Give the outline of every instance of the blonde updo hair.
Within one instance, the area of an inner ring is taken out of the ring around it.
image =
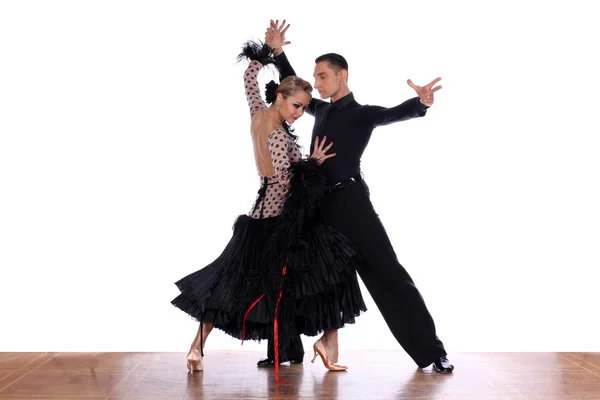
[[[299,90],[305,91],[309,96],[309,102],[312,97],[313,86],[310,83],[296,76],[288,76],[278,84],[273,81],[269,82],[266,86],[266,91],[265,96],[267,104],[272,104],[276,100],[277,94],[281,93],[284,99],[295,94]]]

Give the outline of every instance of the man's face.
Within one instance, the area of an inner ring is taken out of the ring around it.
[[[316,64],[313,75],[315,79],[314,87],[319,93],[321,98],[324,99],[330,98],[340,91],[343,79],[341,70],[337,73],[330,67],[328,61],[323,61]]]

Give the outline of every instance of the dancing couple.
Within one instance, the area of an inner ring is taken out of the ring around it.
[[[358,104],[348,86],[348,62],[340,55],[331,52],[315,59],[314,88],[325,101],[313,98],[313,85],[296,75],[283,50],[288,26],[284,22],[270,21],[264,43],[247,41],[237,59],[248,63],[243,79],[250,116],[250,130],[260,186],[255,202],[247,214],[239,215],[233,224],[233,235],[220,256],[205,267],[175,282],[181,293],[171,303],[197,320],[200,326],[187,356],[187,367],[192,372],[202,370],[206,339],[214,327],[239,340],[269,340],[267,358],[258,362],[260,366],[275,366],[275,378],[279,384],[279,365],[283,362],[302,363],[304,354],[300,335],[321,336],[313,345],[313,363],[318,355],[328,370],[343,371],[348,368],[338,363],[338,330],[351,323],[366,309],[357,278],[358,273],[397,340],[419,367],[424,368],[432,364],[437,372],[450,373],[454,368],[447,358],[443,344],[436,335],[434,322],[414,282],[398,261],[384,228],[369,199],[369,191],[360,171],[360,159],[376,126],[425,116],[432,103],[440,77],[423,87],[408,82],[418,95],[395,107],[365,106]],[[303,157],[292,126],[305,112],[315,117],[311,144],[312,154]],[[274,65],[279,71],[279,83],[272,81],[266,85],[264,101],[258,83],[258,72],[267,65]]]

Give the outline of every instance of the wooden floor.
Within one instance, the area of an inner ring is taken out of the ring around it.
[[[466,353],[452,354],[450,358],[457,368],[452,375],[441,375],[429,369],[419,370],[403,352],[365,351],[347,351],[342,361],[350,367],[347,372],[327,372],[321,363],[311,364],[308,353],[302,365],[283,365],[281,371],[282,379],[289,381],[289,386],[274,383],[273,368],[256,368],[256,362],[263,354],[255,352],[212,351],[205,355],[205,371],[189,375],[185,366],[185,353],[0,353],[0,400],[65,400],[80,399],[103,400],[132,399],[245,399],[263,398],[286,399],[575,399],[600,400],[600,353]]]

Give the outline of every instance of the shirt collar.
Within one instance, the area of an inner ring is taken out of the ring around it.
[[[331,103],[339,110],[340,110],[348,104],[354,100],[354,96],[352,92],[349,93],[349,94],[336,101]]]

